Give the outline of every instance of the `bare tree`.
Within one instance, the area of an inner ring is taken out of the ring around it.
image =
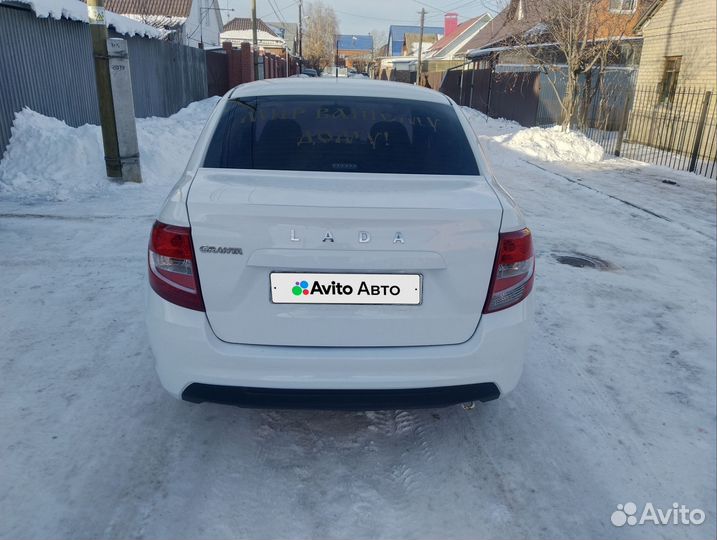
[[[589,105],[603,79],[597,84],[592,79],[592,72],[595,67],[600,67],[602,72],[619,53],[620,45],[628,31],[638,18],[637,14],[612,13],[609,9],[609,0],[551,0],[540,3],[539,22],[532,18],[531,25],[521,32],[513,35],[513,42],[530,58],[539,65],[542,71],[553,76],[547,77],[558,97],[562,112],[562,125],[563,129],[585,122]],[[563,70],[557,64],[564,63],[567,68],[564,94],[560,96],[553,77]],[[516,0],[508,9],[513,9],[512,17],[520,18],[523,10],[523,0]],[[579,82],[581,75],[585,75],[586,81],[581,96]]]
[[[338,20],[332,7],[325,4],[320,0],[308,4],[306,10],[306,24],[303,34],[303,51],[306,62],[319,71],[327,66],[333,65],[338,29]]]
[[[388,44],[388,38],[386,30],[373,29],[371,33],[373,44],[373,49],[372,53],[374,58],[381,56],[381,49]]]

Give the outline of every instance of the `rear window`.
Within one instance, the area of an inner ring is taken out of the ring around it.
[[[358,97],[308,96],[265,96],[228,102],[211,140],[203,167],[250,169],[451,175],[478,175],[479,171],[471,148],[456,113],[450,105],[417,101]]]

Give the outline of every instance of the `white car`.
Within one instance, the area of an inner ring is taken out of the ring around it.
[[[494,178],[487,159],[463,112],[452,100],[437,92],[406,84],[354,79],[286,79],[247,83],[228,92],[216,106],[197,143],[184,174],[167,199],[152,230],[148,254],[150,287],[146,314],[149,336],[160,380],[170,394],[191,402],[211,401],[253,407],[384,409],[438,406],[495,399],[513,390],[520,378],[532,316],[534,258],[531,234],[518,208]]]

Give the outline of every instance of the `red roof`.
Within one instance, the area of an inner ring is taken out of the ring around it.
[[[236,17],[226,23],[223,28],[223,32],[231,31],[252,30],[252,18],[240,18]],[[275,32],[265,23],[261,19],[257,19],[257,29],[268,33],[275,36]]]
[[[431,51],[438,52],[460,37],[461,34],[467,30],[483,16],[478,17],[474,17],[459,24],[452,33],[443,37],[431,46]]]
[[[171,17],[188,17],[191,10],[192,0],[105,0],[104,6],[109,11],[120,14],[149,15],[153,15]]]

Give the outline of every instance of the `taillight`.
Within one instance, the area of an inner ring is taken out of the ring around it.
[[[156,221],[153,226],[148,249],[149,281],[152,288],[157,294],[166,300],[180,306],[199,311],[205,310],[198,279],[196,263],[192,244],[190,228],[164,224]]]
[[[490,287],[483,313],[489,313],[501,310],[514,305],[526,298],[532,289],[534,278],[534,255],[531,231],[527,228],[518,231],[499,234],[498,248]]]

